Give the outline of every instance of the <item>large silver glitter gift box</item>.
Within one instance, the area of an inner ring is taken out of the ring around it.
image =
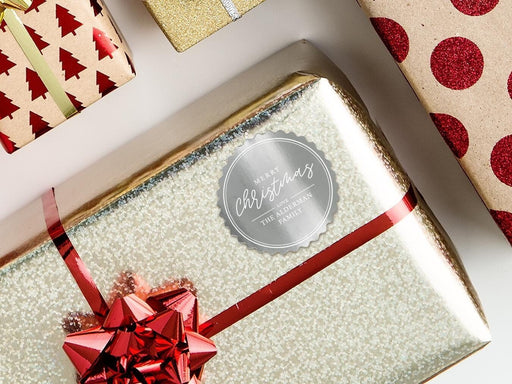
[[[201,321],[205,321],[297,267],[312,266],[307,260],[320,255],[312,267],[322,263],[325,252],[340,259],[213,337],[219,353],[205,366],[203,380],[209,384],[250,383],[422,383],[486,345],[491,339],[478,299],[453,247],[420,196],[416,203],[409,180],[348,80],[329,60],[304,40],[295,44],[240,75],[129,144],[56,188],[56,197],[65,229],[105,297],[113,290],[129,292],[161,286],[165,281],[197,291]],[[41,200],[35,202],[0,225],[0,382],[49,383],[73,383],[76,379],[74,369],[61,348],[67,331],[77,324],[87,329],[88,307],[46,231]],[[340,241],[357,249],[330,252]],[[378,224],[385,225],[374,233],[367,229]]]

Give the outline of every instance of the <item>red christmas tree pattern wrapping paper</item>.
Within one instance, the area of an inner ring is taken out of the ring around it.
[[[375,29],[407,78],[431,117],[435,125],[469,177],[496,221],[512,244],[512,33],[510,29],[510,21],[512,17],[512,4],[510,0],[358,0],[362,7],[366,10]]]
[[[80,111],[133,78],[135,74],[129,49],[112,21],[109,11],[100,0],[34,0],[31,6],[26,12],[16,11],[32,39],[57,78],[76,109]],[[66,120],[41,79],[30,63],[4,20],[0,25],[0,140],[7,152],[12,153]]]

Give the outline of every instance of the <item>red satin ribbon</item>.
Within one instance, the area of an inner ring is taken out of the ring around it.
[[[222,312],[204,323],[200,325],[200,333],[209,338],[215,335],[274,300],[353,251],[381,234],[395,225],[408,215],[417,206],[417,200],[412,185],[400,202],[387,211],[343,238],[261,289]]]
[[[409,190],[397,204],[385,212],[306,261],[256,292],[200,325],[199,330],[203,336],[210,338],[264,306],[361,246],[380,235],[398,223],[414,210],[418,202],[412,185]],[[92,278],[89,271],[73,247],[61,223],[53,189],[43,196],[45,218],[49,233],[70,271],[95,314],[99,320],[103,321],[108,311],[108,307]]]
[[[99,322],[103,322],[108,312],[108,305],[94,282],[89,270],[76,251],[65,231],[61,222],[59,213],[55,198],[54,190],[52,189],[43,195],[42,199],[44,214],[48,232],[54,243],[92,310]]]

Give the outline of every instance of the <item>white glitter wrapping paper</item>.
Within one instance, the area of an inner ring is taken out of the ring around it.
[[[71,230],[69,235],[77,250],[89,267],[102,292],[106,294],[121,271],[136,271],[154,287],[171,278],[189,277],[198,290],[200,312],[207,317],[213,316],[286,272],[388,209],[402,199],[408,188],[406,177],[371,131],[372,126],[356,103],[326,79],[320,79],[307,85],[159,175]],[[287,382],[309,383],[420,383],[485,345],[490,339],[486,323],[473,292],[455,255],[420,202],[419,206],[399,224],[275,301],[215,337],[219,353],[206,367],[205,382],[211,384]],[[331,163],[339,185],[339,205],[333,221],[319,240],[295,253],[271,256],[250,249],[233,237],[219,215],[217,192],[223,167],[236,148],[258,133],[281,130],[303,136],[317,146]],[[74,383],[76,373],[61,348],[65,336],[61,323],[69,312],[89,310],[53,244],[47,244],[0,271],[0,382],[49,383]]]

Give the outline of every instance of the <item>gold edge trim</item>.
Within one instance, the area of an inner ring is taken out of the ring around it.
[[[492,342],[490,341],[486,341],[481,343],[481,345],[472,352],[454,362],[428,378],[420,383],[421,384],[425,384],[435,378],[439,376],[445,372],[449,370],[463,361],[467,359],[483,349],[489,344]]]
[[[61,219],[64,227],[67,231],[106,207],[130,191],[141,185],[182,158],[199,149],[235,127],[245,120],[249,119],[300,89],[304,88],[321,79],[321,76],[302,72],[297,72],[290,75],[277,86],[273,88],[263,96],[257,98],[205,132],[195,137],[167,153],[138,172],[132,175],[126,180],[109,189],[92,200],[88,202]],[[44,231],[13,251],[0,258],[0,270],[50,240],[49,235]]]

